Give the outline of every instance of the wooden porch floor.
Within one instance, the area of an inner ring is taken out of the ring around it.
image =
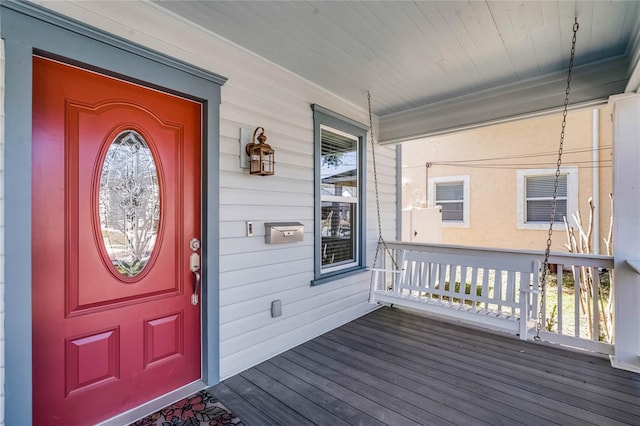
[[[522,424],[540,426],[549,424],[572,425],[640,425],[640,375],[614,369],[604,359],[448,324],[395,309],[383,308],[273,358],[223,382],[209,390],[226,406],[241,418],[245,425],[417,425],[513,425]]]

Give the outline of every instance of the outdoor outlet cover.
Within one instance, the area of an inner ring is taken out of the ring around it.
[[[282,315],[282,307],[281,300],[275,300],[271,302],[271,315],[273,319]]]

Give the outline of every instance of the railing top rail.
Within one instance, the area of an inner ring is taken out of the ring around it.
[[[523,258],[534,260],[542,260],[544,256],[544,251],[507,249],[445,244],[429,244],[408,242],[388,241],[386,243],[390,249],[410,250],[408,251],[460,254],[464,254],[472,256],[481,256],[494,255],[498,257]],[[552,252],[549,259],[550,264],[556,264],[589,266],[609,268],[613,268],[613,256],[572,253]]]

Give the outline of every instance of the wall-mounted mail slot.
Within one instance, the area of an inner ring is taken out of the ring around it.
[[[268,244],[277,244],[298,242],[303,240],[304,226],[298,222],[277,222],[275,223],[265,223],[265,242]]]

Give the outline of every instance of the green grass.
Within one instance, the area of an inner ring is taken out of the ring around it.
[[[558,304],[558,281],[557,274],[548,274],[546,281],[545,293],[546,303],[546,308],[545,328],[549,331],[558,332],[559,320],[559,316],[562,315],[562,333],[573,336],[576,322],[575,314],[577,308],[579,315],[579,323],[580,337],[588,339],[589,333],[588,317],[579,304],[576,307],[575,290],[575,286],[573,275],[565,272],[562,277],[561,296],[562,311],[561,313]],[[604,273],[599,276],[600,281],[599,290],[606,302],[610,289],[609,273]],[[601,332],[598,340],[605,340]],[[598,310],[602,306],[598,304]],[[601,323],[599,327],[604,327]]]

